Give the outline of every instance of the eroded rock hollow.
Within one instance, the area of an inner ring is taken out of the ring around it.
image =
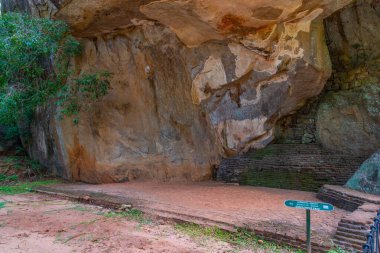
[[[213,167],[217,165],[222,157],[239,154],[253,148],[262,148],[273,140],[273,129],[277,120],[296,111],[307,99],[320,93],[331,72],[331,65],[324,35],[323,19],[352,1],[346,0],[283,0],[279,1],[259,0],[163,0],[159,1],[147,0],[140,1],[124,0],[78,0],[64,1],[35,0],[31,1],[20,1],[23,9],[40,16],[46,16],[67,21],[73,33],[84,45],[83,55],[72,61],[77,73],[84,71],[107,70],[113,73],[110,93],[81,115],[79,125],[73,125],[70,119],[56,120],[55,108],[41,109],[36,116],[28,146],[31,155],[61,175],[69,179],[95,183],[114,182],[137,179],[182,180],[201,180],[211,177]],[[13,5],[4,0],[2,8]]]

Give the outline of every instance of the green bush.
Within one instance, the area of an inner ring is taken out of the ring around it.
[[[70,73],[70,58],[81,54],[81,44],[69,34],[69,30],[67,24],[61,21],[54,21],[49,19],[33,18],[25,14],[11,13],[0,15],[0,125],[9,127],[9,135],[23,134],[27,130],[36,108],[45,105],[49,102],[56,101],[60,114],[70,116],[77,115],[84,105],[92,102],[107,94],[109,88],[108,73],[104,72],[96,73],[83,73],[77,77],[68,78],[73,73]],[[73,121],[78,122],[77,117]]]

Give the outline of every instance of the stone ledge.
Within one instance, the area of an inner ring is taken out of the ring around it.
[[[323,188],[333,191],[337,192],[343,195],[351,196],[358,199],[362,200],[369,203],[380,204],[380,196],[375,195],[361,192],[343,187],[344,186],[332,185],[324,185]]]

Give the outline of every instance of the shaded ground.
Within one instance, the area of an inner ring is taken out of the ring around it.
[[[179,231],[174,224],[160,219],[152,219],[137,212],[126,212],[116,213],[101,207],[77,203],[66,200],[60,200],[52,197],[36,194],[22,194],[20,195],[6,195],[0,196],[0,252],[12,253],[17,252],[39,253],[50,252],[60,253],[75,252],[131,252],[135,253],[142,252],[192,252],[291,252],[284,249],[249,249],[230,244],[210,237],[194,238],[183,232],[190,229],[190,233],[199,233],[192,227],[183,227]]]
[[[163,217],[171,218],[209,225],[217,225],[229,229],[236,227],[245,227],[255,231],[271,232],[296,238],[305,239],[305,210],[288,208],[284,206],[284,200],[291,199],[317,201],[315,193],[287,190],[256,187],[230,185],[212,182],[187,184],[172,183],[134,182],[130,183],[101,185],[73,184],[67,184],[55,186],[49,188],[58,192],[72,194],[76,196],[89,196],[97,198],[97,194],[104,199],[110,199],[114,198],[118,201],[132,204],[145,212]],[[330,244],[336,230],[338,223],[347,212],[341,209],[337,209],[332,212],[312,212],[312,231],[313,242],[326,244]]]

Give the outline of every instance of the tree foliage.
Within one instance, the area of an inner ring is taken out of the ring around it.
[[[33,18],[25,14],[11,13],[0,15],[0,125],[6,126],[12,131],[8,134],[19,134],[24,131],[20,126],[28,127],[36,108],[53,102],[57,104],[61,115],[74,116],[74,122],[78,122],[77,114],[87,104],[98,99],[107,94],[109,87],[108,78],[110,74],[106,72],[90,73],[83,73],[75,78],[70,72],[69,63],[71,57],[80,55],[81,51],[80,43],[69,34],[68,26],[63,21],[54,21],[49,19]]]

